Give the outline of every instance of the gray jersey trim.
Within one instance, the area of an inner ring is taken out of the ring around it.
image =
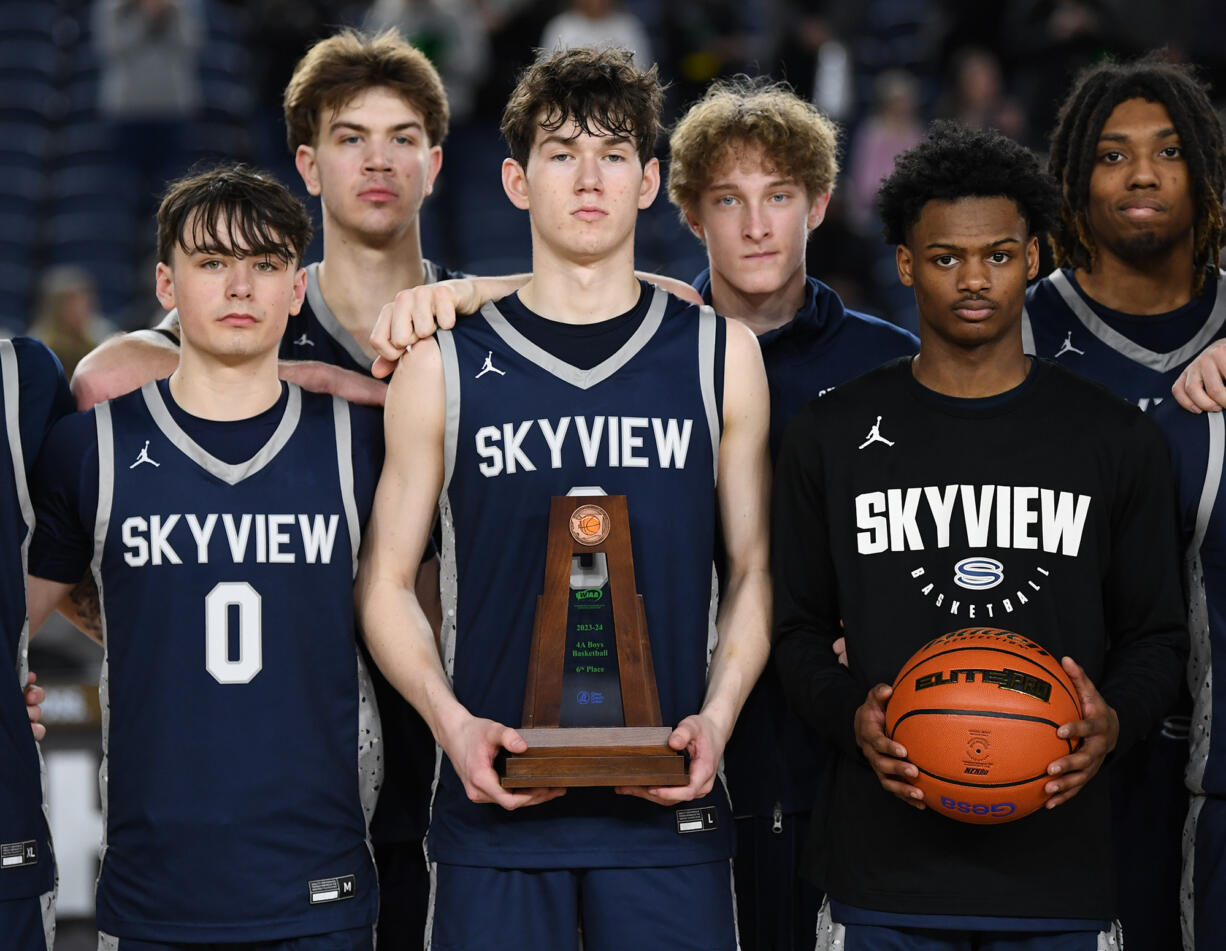
[[[583,370],[561,360],[529,340],[509,323],[493,301],[480,309],[493,329],[512,350],[556,377],[580,389],[588,389],[607,379],[627,364],[647,343],[660,327],[668,300],[668,293],[652,285],[653,298],[643,321],[631,337],[611,356],[591,369]]]
[[[457,455],[458,435],[461,400],[461,387],[458,363],[458,356],[453,335],[450,331],[441,331],[436,334],[444,375],[445,405],[444,460],[444,476],[440,494],[445,495],[453,474]]]
[[[363,351],[357,340],[340,322],[328,306],[323,297],[319,284],[318,274],[319,262],[306,266],[307,283],[306,288],[306,298],[317,320],[326,333],[359,365],[369,370],[373,363],[373,359]]]
[[[361,542],[361,528],[355,498],[352,438],[350,410],[349,402],[337,396],[333,396],[333,404],[338,472],[341,492],[351,547],[352,569],[355,579],[358,567],[358,558]]]
[[[306,289],[306,298],[320,325],[339,346],[359,365],[369,369],[373,364],[373,358],[364,351],[355,337],[341,323],[327,304],[320,288],[318,275],[319,261],[306,266],[307,284]],[[438,282],[438,269],[431,261],[423,259],[423,283],[432,284]]]
[[[1023,353],[1031,355],[1037,355],[1032,325],[1027,309],[1023,307],[1021,323],[1021,329],[1023,348]]]
[[[373,848],[370,841],[369,828],[384,779],[385,771],[381,718],[375,697],[371,675],[360,650],[355,643],[358,701],[358,713],[357,754],[359,794],[366,826],[368,847],[371,851],[373,864]]]
[[[41,894],[39,898],[43,927],[44,939],[47,951],[53,951],[56,932],[55,908],[58,891],[58,871],[57,873],[56,885],[49,891]]]
[[[20,546],[23,580],[28,572],[28,551],[35,524],[35,516],[27,482],[20,428],[20,390],[19,367],[14,346],[9,340],[0,340],[0,376],[3,382],[3,395],[8,445],[12,462],[15,489],[26,530]],[[28,613],[23,622],[15,658],[19,688],[24,689],[28,671],[29,618]]]
[[[442,624],[439,637],[439,648],[442,665],[449,681],[453,680],[456,646],[458,591],[458,574],[456,558],[456,544],[454,520],[449,499],[445,489],[440,497],[438,509],[442,546],[439,557],[440,563],[440,594],[442,613]],[[440,745],[435,742],[435,765],[430,797],[430,819],[432,823],[434,803],[440,778],[443,753]],[[433,925],[435,889],[435,864],[431,862],[431,885],[426,928],[426,949],[430,947]],[[422,846],[428,861],[429,851],[429,831]]]
[[[156,425],[179,450],[203,469],[230,485],[234,485],[257,473],[272,461],[293,435],[301,416],[301,390],[295,384],[288,384],[288,400],[282,419],[271,437],[255,455],[244,463],[230,464],[219,460],[194,441],[175,421],[166,406],[156,382],[150,382],[141,387],[141,393]]]
[[[1195,915],[1196,893],[1195,865],[1196,861],[1196,839],[1200,815],[1206,802],[1206,796],[1192,795],[1182,831],[1182,861],[1180,890],[1180,917],[1182,937],[1182,948],[1187,949],[1195,949]]]
[[[718,483],[720,437],[719,418],[715,387],[715,353],[717,337],[717,317],[712,307],[705,305],[700,308],[699,343],[698,351],[700,386],[712,446],[713,464],[713,477]]]
[[[1219,286],[1214,306],[1205,323],[1194,337],[1178,349],[1164,353],[1155,352],[1141,346],[1113,329],[1099,317],[1078,293],[1062,270],[1056,269],[1047,277],[1070,309],[1093,335],[1112,349],[1134,362],[1159,372],[1165,372],[1183,365],[1199,354],[1207,344],[1216,339],[1226,319],[1226,282],[1222,271],[1217,274]]]
[[[1208,428],[1208,456],[1205,476],[1198,505],[1195,530],[1185,556],[1186,581],[1189,594],[1188,623],[1190,638],[1190,652],[1187,670],[1188,683],[1193,700],[1193,710],[1189,741],[1189,758],[1185,776],[1186,783],[1193,792],[1204,793],[1204,776],[1210,751],[1213,710],[1213,676],[1211,638],[1204,571],[1201,550],[1221,482],[1226,446],[1226,423],[1219,412],[1204,414]]]
[[[109,402],[103,402],[94,408],[98,448],[98,499],[94,532],[94,549],[90,568],[98,591],[99,611],[104,652],[99,679],[99,698],[101,718],[102,757],[99,769],[99,786],[102,821],[102,836],[98,880],[100,880],[108,848],[109,721],[109,642],[104,588],[101,567],[112,512],[115,475],[113,429]]]

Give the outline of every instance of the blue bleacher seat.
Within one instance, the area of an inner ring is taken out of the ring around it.
[[[41,168],[49,157],[52,134],[50,127],[42,122],[0,122],[0,167],[20,167]]]
[[[56,27],[62,16],[57,4],[48,0],[0,0],[0,21],[3,25],[5,35],[12,38],[52,40],[56,33]]]
[[[53,122],[61,112],[61,98],[53,82],[31,75],[24,78],[6,77],[0,74],[0,121],[13,120],[35,122]]]

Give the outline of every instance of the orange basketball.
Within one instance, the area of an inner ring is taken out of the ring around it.
[[[938,637],[922,647],[902,666],[886,709],[885,733],[907,749],[908,759],[921,773],[912,784],[923,790],[928,808],[962,822],[994,824],[1016,820],[1040,808],[1049,797],[1044,791],[1049,763],[1075,750],[1080,740],[1061,740],[1056,733],[1059,726],[1083,717],[1074,686],[1057,659],[1026,636],[997,628],[967,628]]]
[[[601,525],[598,517],[594,515],[586,515],[581,518],[579,522],[579,526],[582,533],[589,536],[599,534]]]

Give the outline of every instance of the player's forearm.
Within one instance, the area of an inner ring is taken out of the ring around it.
[[[387,387],[386,383],[354,371],[316,361],[299,361],[281,360],[278,364],[278,371],[281,379],[295,384],[308,391],[335,395],[356,404],[382,407],[386,399]]]
[[[768,660],[770,649],[770,577],[765,565],[730,576],[717,619],[718,644],[709,664],[707,690],[702,712],[716,724],[725,743],[730,735],[743,706]]]
[[[79,410],[85,410],[100,402],[131,392],[148,382],[170,376],[178,366],[179,352],[177,347],[162,336],[150,331],[140,331],[111,338],[85,356],[78,364],[71,380],[71,388]]]
[[[430,624],[412,588],[392,581],[364,578],[360,576],[357,591],[358,605],[363,634],[373,659],[390,684],[419,712],[440,744],[453,731],[457,720],[468,713],[455,697],[444,669]]]

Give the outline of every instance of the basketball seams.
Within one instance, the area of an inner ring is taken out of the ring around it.
[[[997,719],[1008,719],[1035,723],[1050,726],[1055,730],[1060,725],[1051,719],[1024,714],[972,709],[950,708],[921,708],[911,710],[904,714],[894,723],[890,738],[893,738],[892,734],[902,722],[914,716],[927,715],[982,716]]]
[[[1078,741],[1056,735],[1061,724],[1085,716],[1076,689],[1056,657],[1026,636],[998,628],[966,628],[927,641],[905,664],[894,682],[895,691],[886,708],[889,738],[906,745],[919,774],[915,782],[944,816],[978,825],[1019,819],[1041,807],[1048,797],[1042,791],[1048,779],[1047,764],[1078,749]],[[970,738],[980,736],[991,746],[960,753],[963,732]],[[969,708],[949,707],[950,703],[965,702]],[[1050,683],[1060,684],[1060,691],[1051,691]],[[918,706],[924,699],[935,706]]]
[[[979,650],[994,653],[1002,653],[1024,661],[1052,676],[1053,682],[1060,687],[1072,702],[1079,715],[1079,720],[1084,715],[1078,698],[1061,679],[1068,674],[1057,664],[1060,676],[1032,657],[1005,648],[986,645],[972,645],[962,644],[962,645],[932,654],[927,654],[898,675],[893,684],[895,690],[917,668],[929,662],[953,653],[959,653],[970,650]]]
[[[955,778],[940,775],[925,769],[917,765],[916,767],[922,774],[940,782],[975,790],[1002,789],[1028,785],[1048,778],[1045,772],[1029,778],[1005,783],[977,783]]]

